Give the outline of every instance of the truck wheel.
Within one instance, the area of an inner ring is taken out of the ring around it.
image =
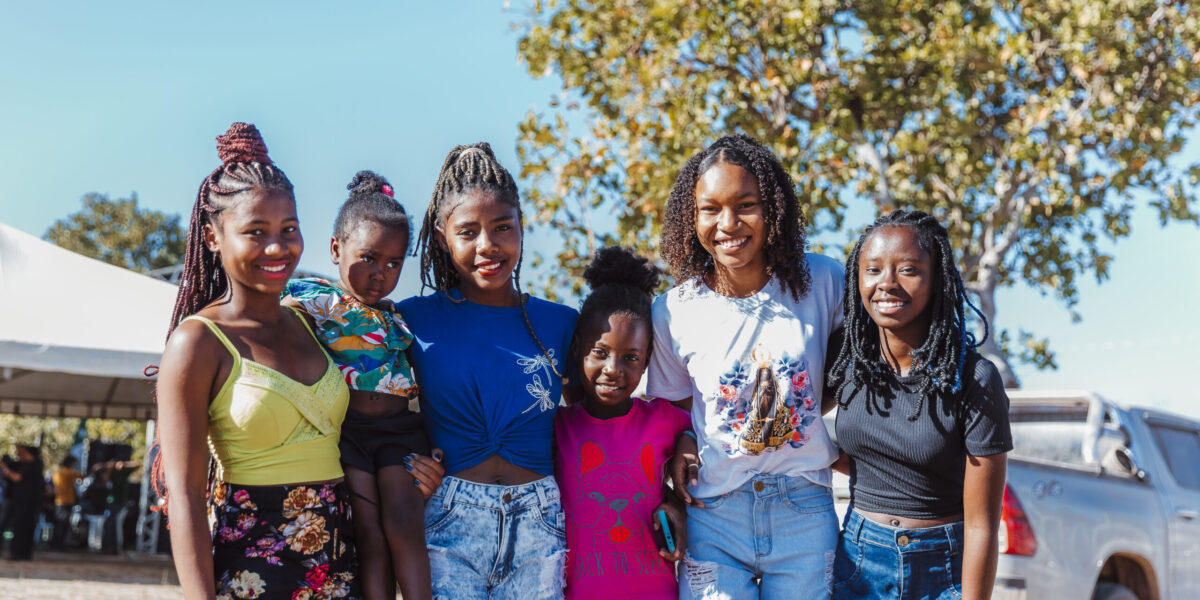
[[[1092,600],[1140,600],[1138,596],[1129,589],[1119,584],[1107,582],[1101,582],[1097,584],[1092,596]]]

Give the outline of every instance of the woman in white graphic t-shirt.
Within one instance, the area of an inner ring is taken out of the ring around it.
[[[805,230],[793,182],[772,152],[748,136],[726,136],[692,158],[679,173],[667,206],[661,252],[678,284],[656,300],[653,307],[654,349],[647,377],[648,395],[667,398],[690,411],[696,437],[681,436],[671,466],[676,492],[688,505],[689,545],[680,577],[680,598],[705,597],[713,593],[732,598],[827,598],[838,528],[830,488],[830,465],[838,455],[820,419],[826,346],[830,333],[842,323],[843,269],[834,259],[805,252]]]

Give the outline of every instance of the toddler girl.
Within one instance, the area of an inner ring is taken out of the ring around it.
[[[316,278],[289,281],[285,303],[298,306],[314,320],[320,341],[333,358],[351,391],[339,447],[350,491],[365,597],[394,599],[397,580],[406,599],[430,598],[429,569],[422,528],[423,499],[440,481],[440,465],[421,456],[430,452],[421,414],[413,411],[419,390],[405,353],[414,338],[387,295],[394,290],[411,240],[411,222],[386,179],[370,171],[360,171],[349,184],[350,196],[339,211],[330,245],[332,261],[338,266],[339,280],[336,284]]]

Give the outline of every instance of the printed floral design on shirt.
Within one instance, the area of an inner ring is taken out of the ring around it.
[[[773,451],[786,445],[796,449],[804,445],[811,439],[806,429],[819,419],[818,403],[808,373],[808,362],[804,355],[794,359],[786,352],[776,359],[764,345],[760,344],[753,350],[750,362],[739,362],[719,377],[718,393],[713,403],[715,414],[720,420],[718,439],[720,447],[729,455],[741,454],[756,455]]]
[[[555,351],[552,347],[546,351],[545,355],[539,353],[533,357],[517,359],[517,363],[524,368],[524,374],[532,375],[532,382],[526,385],[527,392],[534,398],[534,402],[521,413],[523,414],[535,409],[541,412],[553,409],[557,403],[551,396],[553,371],[552,366],[557,367],[559,363],[555,357]],[[541,374],[546,375],[546,384],[542,382]]]
[[[406,324],[393,305],[381,308],[366,305],[330,282],[320,279],[291,280],[285,293],[293,298],[304,312],[313,317],[321,344],[327,349],[351,389],[381,392],[408,398],[417,398],[419,389],[404,351],[411,345],[413,337]]]

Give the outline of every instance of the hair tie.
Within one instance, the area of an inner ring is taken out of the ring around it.
[[[383,184],[380,189],[381,193],[394,198],[394,192],[393,187],[387,184]]]

